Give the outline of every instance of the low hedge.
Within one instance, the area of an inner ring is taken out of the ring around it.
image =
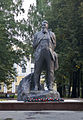
[[[17,95],[13,94],[11,94],[1,93],[0,96],[0,98],[17,98]]]

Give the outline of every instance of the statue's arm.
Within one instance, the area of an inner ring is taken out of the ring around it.
[[[52,41],[55,48],[56,46],[56,37],[54,33],[52,33]]]
[[[38,44],[37,35],[37,34],[35,34],[33,40],[33,47],[35,50]]]

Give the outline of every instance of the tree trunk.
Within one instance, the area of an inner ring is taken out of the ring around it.
[[[75,98],[77,97],[76,89],[77,81],[77,72],[75,70],[73,73],[73,83],[72,92],[72,96],[70,97]]]
[[[70,72],[70,76],[69,85],[68,96],[69,99],[71,95],[70,92],[71,94],[71,90],[72,80],[72,76],[73,78],[72,72]]]
[[[61,97],[63,97],[62,94],[62,87],[60,83],[57,88],[57,90],[60,94]]]
[[[78,69],[77,74],[78,87],[78,92],[77,97],[80,97],[80,69]]]
[[[65,97],[66,97],[66,92],[65,85],[63,85],[63,89],[62,96]]]
[[[82,74],[82,70],[81,72],[81,96],[83,99],[83,83]]]
[[[69,85],[68,96],[68,98],[70,98],[70,94],[71,86],[71,80],[68,82],[70,82]]]

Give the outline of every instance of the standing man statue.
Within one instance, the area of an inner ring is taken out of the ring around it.
[[[34,90],[39,90],[40,88],[40,77],[42,70],[45,70],[46,72],[46,82],[48,90],[53,90],[54,74],[54,70],[57,65],[56,62],[57,59],[56,54],[54,51],[56,46],[56,38],[54,33],[49,30],[48,29],[48,21],[44,20],[42,23],[42,27],[41,31],[40,31],[36,33],[35,32],[33,44],[34,50],[35,61],[34,76],[34,80],[35,86]]]

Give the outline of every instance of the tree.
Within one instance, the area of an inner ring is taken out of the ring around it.
[[[24,45],[23,39],[27,38],[26,37],[26,32],[28,28],[27,27],[25,23],[25,20],[20,20],[22,21],[15,20],[15,15],[16,17],[23,12],[25,11],[22,8],[22,1],[20,0],[16,1],[18,2],[13,2],[13,0],[0,0],[0,82],[6,82],[4,83],[8,84],[13,80],[15,75],[16,75],[15,68],[13,67],[14,63],[19,64],[22,59],[23,61],[23,56],[25,55],[29,55],[30,54],[29,51],[29,47],[28,49],[25,43]],[[21,39],[23,40],[20,40]],[[26,53],[27,51],[27,54]]]
[[[47,11],[46,16],[46,20],[47,18],[49,22],[51,27],[56,34],[57,41],[57,45],[56,50],[59,54],[60,66],[59,71],[58,69],[56,76],[57,74],[57,82],[61,83],[61,84],[64,89],[64,85],[70,86],[69,87],[69,88],[73,87],[72,92],[72,97],[79,97],[80,95],[80,85],[81,81],[80,76],[80,71],[82,71],[82,53],[81,49],[82,50],[81,44],[82,38],[82,32],[83,26],[82,28],[83,23],[82,16],[82,2],[81,0],[79,1],[74,1],[76,0],[71,1],[63,0],[57,1],[51,0],[51,11]],[[69,90],[69,97],[70,95],[70,88]],[[79,11],[79,7],[81,10],[81,11]],[[50,12],[50,16],[48,15]],[[71,10],[70,8],[71,6]],[[64,79],[65,77],[65,81]],[[61,82],[60,80],[61,78]],[[79,92],[76,92],[77,91]]]

